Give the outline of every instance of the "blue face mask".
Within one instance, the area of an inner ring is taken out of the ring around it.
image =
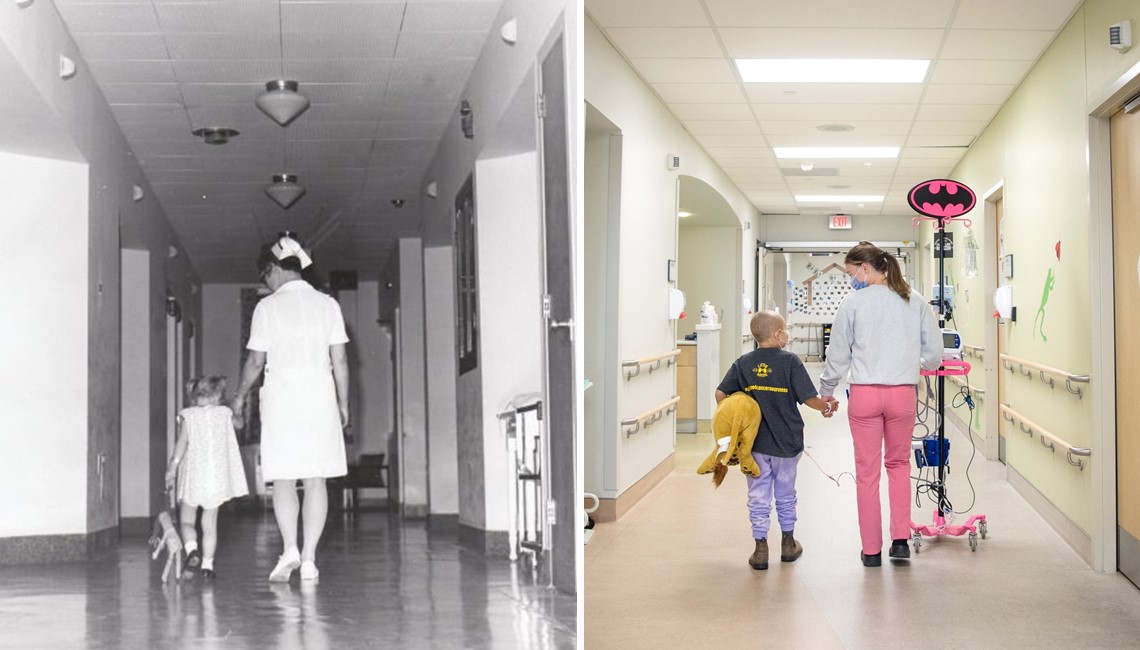
[[[868,282],[864,281],[858,279],[858,270],[850,281],[850,285],[852,289],[857,291],[865,288],[870,286]]]

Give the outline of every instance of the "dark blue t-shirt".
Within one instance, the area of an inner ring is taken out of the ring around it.
[[[759,348],[743,355],[735,361],[717,388],[724,393],[745,392],[753,397],[761,409],[761,422],[751,451],[777,457],[792,458],[804,450],[803,435],[804,424],[797,405],[819,394],[800,359],[795,353],[775,348]]]

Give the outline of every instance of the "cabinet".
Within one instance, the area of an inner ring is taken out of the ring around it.
[[[679,341],[677,345],[681,352],[677,359],[676,376],[676,394],[681,398],[676,410],[677,431],[691,433],[696,431],[697,405],[696,401],[697,381],[697,364],[696,343],[692,341]]]

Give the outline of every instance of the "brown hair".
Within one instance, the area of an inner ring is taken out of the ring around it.
[[[870,242],[860,241],[857,245],[850,249],[845,257],[844,264],[859,265],[866,263],[886,277],[889,288],[909,303],[911,288],[902,276],[901,268],[894,256]]]
[[[763,343],[772,336],[784,325],[783,318],[780,314],[774,311],[759,311],[753,315],[750,321],[750,331],[757,344]]]
[[[223,397],[226,386],[226,378],[223,376],[205,376],[189,380],[185,385],[186,397],[190,405],[196,405],[201,401],[210,398],[214,398],[220,402]]]

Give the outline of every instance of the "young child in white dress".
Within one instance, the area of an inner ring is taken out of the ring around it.
[[[187,558],[187,569],[200,571],[204,579],[215,578],[214,561],[217,542],[217,517],[219,507],[225,502],[248,494],[248,488],[233,426],[231,410],[223,404],[226,381],[224,377],[210,376],[190,380],[186,386],[187,400],[191,405],[178,413],[178,438],[166,475],[166,483],[168,490],[177,483],[177,500],[180,505],[180,526]],[[201,520],[202,536],[200,551],[195,526],[197,507],[204,508]]]

